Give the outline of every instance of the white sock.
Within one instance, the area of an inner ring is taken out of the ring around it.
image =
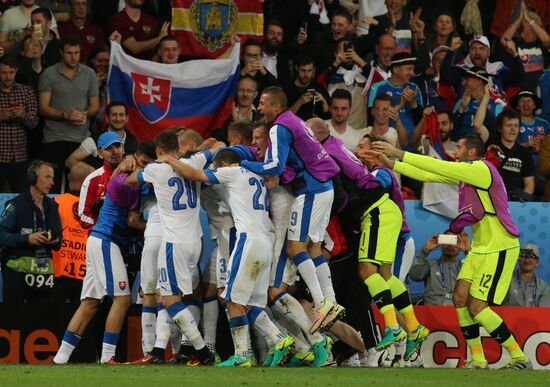
[[[244,358],[252,354],[251,342],[249,326],[248,320],[246,315],[230,318],[229,323],[230,329],[234,344],[235,348],[235,355],[238,355]]]
[[[217,324],[219,313],[218,301],[216,296],[205,299],[203,302],[203,327],[204,339],[207,346],[211,352],[216,352],[216,344]]]
[[[301,338],[295,337],[293,335],[294,341],[294,347],[297,353],[304,353],[308,352],[311,346],[310,346],[302,335]]]
[[[194,320],[197,327],[200,326],[201,314],[201,310],[199,306],[194,304],[186,304],[186,308],[192,315]],[[182,334],[181,337],[180,345],[183,346],[191,346],[192,342],[184,335],[186,334]]]
[[[395,352],[395,356],[399,356],[402,358],[403,358],[406,348],[406,340],[402,340],[395,343],[394,342]]]
[[[200,325],[201,317],[201,309],[199,305],[195,304],[186,304],[187,308],[191,313],[197,325]]]
[[[170,338],[169,340],[171,345],[172,353],[177,355],[179,351],[182,344],[182,334],[180,330],[172,323],[171,327],[172,327],[170,334]]]
[[[116,349],[117,345],[120,335],[119,333],[114,333],[106,331],[104,333],[102,349],[101,358],[100,363],[106,363],[115,356]]]
[[[278,328],[271,320],[267,314],[262,308],[253,306],[249,311],[248,314],[249,323],[259,330],[267,342],[270,347],[271,347],[278,342],[284,338],[283,334]]]
[[[301,252],[292,258],[297,267],[301,278],[303,279],[307,286],[313,299],[315,309],[323,306],[324,300],[323,293],[317,277],[315,266],[312,260],[309,256],[307,252]]]
[[[281,322],[276,317],[273,311],[270,307],[267,307],[263,309],[273,324],[285,335],[289,334],[288,332]]]
[[[317,332],[312,335],[308,333],[311,326],[311,322],[301,304],[293,297],[284,291],[275,301],[272,309],[278,313],[278,317],[284,324],[291,333],[292,330],[291,325],[297,325],[300,330],[308,341],[312,344],[323,340],[323,336]],[[288,320],[288,323],[284,322]]]
[[[101,358],[100,363],[105,363],[115,356],[116,349],[116,345],[109,344],[103,343],[102,348]]]
[[[299,353],[304,353],[309,351],[311,345],[305,335],[301,328],[292,320],[290,315],[283,316],[272,306],[273,311],[277,321],[279,324],[283,324],[286,331],[290,335],[294,338],[295,342],[294,346],[296,351]]]
[[[80,341],[81,337],[72,332],[67,330],[64,335],[61,345],[53,360],[54,364],[66,364],[75,348]]]
[[[251,344],[253,352],[257,359],[265,359],[269,350],[273,348],[273,344],[267,342],[265,338],[263,333],[256,327],[252,326],[250,330]]]
[[[324,297],[335,304],[336,304],[336,300],[332,282],[330,268],[324,257],[321,255],[313,260],[314,264],[316,268],[316,274]]]
[[[156,336],[156,322],[157,318],[156,313],[157,311],[155,307],[143,306],[141,318],[142,330],[142,350],[144,355],[149,353],[153,348],[155,344]]]
[[[174,323],[186,337],[193,346],[197,350],[201,349],[205,347],[204,341],[196,324],[192,314],[185,306],[182,302],[177,302],[177,303],[170,305],[167,309],[170,316],[171,316]]]
[[[170,331],[171,333],[173,323],[167,311],[162,306],[162,304],[158,304],[157,307],[158,315],[157,313],[156,330],[156,340],[154,346],[158,348],[166,349],[168,342],[170,338]]]

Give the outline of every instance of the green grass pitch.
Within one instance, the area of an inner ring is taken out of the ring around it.
[[[417,386],[549,386],[550,372],[546,371],[482,370],[447,369],[379,369],[334,367],[321,369],[301,368],[281,368],[219,369],[212,367],[156,366],[139,366],[127,365],[113,366],[91,365],[46,366],[32,365],[10,365],[2,364],[0,368],[0,382],[3,387],[22,386],[76,386],[80,387],[91,386],[95,387],[144,386],[207,386],[211,387],[240,386],[279,386],[283,387],[324,386]]]

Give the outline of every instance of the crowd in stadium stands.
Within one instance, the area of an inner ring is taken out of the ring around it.
[[[386,141],[398,148],[451,161],[460,137],[478,133],[486,147],[485,157],[499,170],[511,201],[550,201],[550,3],[546,0],[480,1],[476,12],[462,0],[445,1],[425,0],[265,0],[263,4],[265,25],[263,41],[249,39],[241,43],[241,65],[234,106],[225,124],[203,137],[191,128],[173,128],[182,152],[208,149],[216,144],[253,146],[265,154],[268,132],[258,105],[264,88],[281,87],[288,100],[288,109],[304,121],[312,119],[353,153],[368,133],[370,139]],[[0,192],[21,194],[7,203],[0,221],[4,302],[39,301],[79,302],[86,266],[85,244],[89,229],[96,224],[112,175],[158,157],[152,142],[138,143],[134,134],[127,130],[128,110],[122,102],[107,100],[110,40],[118,41],[129,55],[169,65],[191,59],[181,55],[180,42],[170,33],[171,2],[160,0],[7,0],[0,3]],[[452,305],[452,292],[461,264],[461,254],[470,251],[468,234],[460,233],[454,246],[438,242],[438,233],[427,239],[394,274],[404,281],[407,277],[425,283],[424,305]],[[505,304],[521,306],[550,306],[550,288],[534,273],[540,259],[539,246],[522,244],[519,262]],[[348,346],[342,356],[357,352],[364,363],[377,340],[365,326],[372,314],[365,290],[354,292],[334,284],[338,301],[347,307],[350,326],[362,334],[358,345],[350,333],[335,332]],[[356,260],[358,240],[343,221],[324,251],[335,260],[332,271],[348,270],[346,262]],[[404,199],[418,199],[440,194],[441,185],[421,182],[397,175]],[[133,246],[128,260],[139,259],[143,232],[126,233]],[[138,205],[137,216],[127,224],[143,231]],[[436,259],[427,259],[439,246],[442,254]],[[360,279],[348,286],[362,288]],[[52,200],[45,194],[61,194]],[[131,270],[139,271],[139,260]],[[112,304],[122,310],[128,305]],[[156,308],[156,300],[146,308]]]

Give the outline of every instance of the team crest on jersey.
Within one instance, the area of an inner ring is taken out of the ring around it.
[[[190,14],[189,18],[191,29],[196,40],[206,47],[211,53],[222,47],[224,43],[228,42],[238,26],[238,9],[233,0],[195,0],[190,9]]]
[[[165,117],[169,110],[171,97],[171,84],[170,80],[163,79],[135,73],[131,73],[131,77],[133,82],[133,100],[140,114],[151,124],[155,123]]]
[[[120,290],[125,290],[127,285],[126,286],[126,281],[119,281],[118,285],[119,285]]]

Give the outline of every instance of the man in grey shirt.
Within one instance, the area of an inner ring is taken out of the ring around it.
[[[518,262],[518,267],[512,279],[509,290],[503,305],[510,306],[537,307],[546,307],[550,306],[550,289],[546,283],[534,273],[539,264],[540,255],[538,246],[532,243],[521,245]]]
[[[412,280],[419,281],[424,281],[425,285],[424,300],[424,305],[452,305],[452,294],[461,265],[459,254],[462,252],[467,253],[470,249],[470,243],[468,234],[465,231],[458,235],[456,244],[442,244],[438,243],[439,233],[433,234],[425,243],[421,250],[416,253],[409,275]],[[428,259],[428,255],[440,245],[442,250],[442,255],[437,259]],[[456,235],[448,231],[444,235]]]
[[[80,63],[80,43],[77,38],[67,37],[61,40],[61,61],[45,70],[39,80],[39,112],[45,119],[43,132],[44,138],[43,159],[57,165],[54,184],[53,193],[59,193],[61,186],[61,178],[64,173],[64,163],[68,156],[79,146],[82,141],[90,135],[89,128],[89,119],[97,114],[99,107],[98,86],[94,70]]]

